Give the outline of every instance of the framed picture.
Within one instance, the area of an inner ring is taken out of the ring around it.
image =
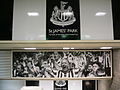
[[[82,80],[82,90],[98,90],[98,81],[96,80]]]
[[[26,86],[39,86],[39,80],[26,80]]]
[[[54,90],[68,90],[68,80],[55,80],[54,83]]]
[[[37,79],[92,79],[100,79],[105,78],[103,79],[112,78],[112,51],[110,50],[36,50],[34,51],[22,50],[20,51],[12,51],[12,63],[11,74],[12,78],[16,78],[25,79],[29,78],[32,79],[32,78]]]
[[[56,0],[58,1],[54,0],[46,0],[46,8],[47,6],[46,11],[46,39],[49,40],[80,40],[80,32],[81,34],[80,27],[80,10],[79,6],[80,8],[79,2],[80,4],[79,0]]]

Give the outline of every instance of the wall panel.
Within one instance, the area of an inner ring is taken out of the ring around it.
[[[0,51],[0,78],[6,78],[7,79],[8,78],[9,79],[11,75],[11,70],[10,72],[11,68],[11,51]]]
[[[13,40],[46,40],[46,0],[15,0],[14,5],[13,23]],[[80,23],[81,30],[80,28],[81,35],[80,35],[82,40],[113,40],[113,31],[112,18],[111,1],[112,0],[80,0],[80,19],[81,25]],[[27,13],[30,12],[36,12],[40,14],[37,16],[28,16]],[[96,12],[97,14],[99,12],[105,12],[106,14],[102,16],[95,16]],[[52,15],[52,12],[51,13]]]

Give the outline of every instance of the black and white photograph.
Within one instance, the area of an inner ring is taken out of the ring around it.
[[[12,62],[12,68],[11,73],[12,71],[12,77],[23,77],[28,78],[26,77],[41,78],[52,79],[56,78],[60,79],[60,78],[64,79],[71,78],[77,79],[88,78],[112,78],[112,51],[110,50],[46,50],[32,51],[28,51],[22,50],[20,51],[13,51],[12,54],[13,59]]]

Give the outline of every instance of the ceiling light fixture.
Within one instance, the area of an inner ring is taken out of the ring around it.
[[[23,48],[26,50],[35,50],[37,48]]]
[[[100,49],[112,49],[112,47],[100,47]]]
[[[30,16],[39,16],[39,13],[37,12],[28,12],[27,15]]]
[[[67,47],[62,48],[65,49],[66,50],[67,49],[71,49]]]
[[[98,12],[94,15],[97,16],[105,16],[106,14],[106,12]]]
[[[72,48],[65,47],[62,49],[67,49],[65,50],[72,49],[76,49],[72,47]]]

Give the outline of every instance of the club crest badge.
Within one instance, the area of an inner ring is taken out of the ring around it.
[[[65,2],[61,1],[60,4],[60,8],[59,8],[56,6],[55,6],[53,11],[52,12],[52,17],[50,19],[51,22],[56,25],[63,26],[61,27],[67,26],[73,24],[76,20],[75,16],[74,18],[74,13],[71,6],[68,6],[66,9],[65,7],[68,2]]]
[[[55,84],[57,86],[62,87],[66,85],[66,84],[65,80],[57,80]]]

